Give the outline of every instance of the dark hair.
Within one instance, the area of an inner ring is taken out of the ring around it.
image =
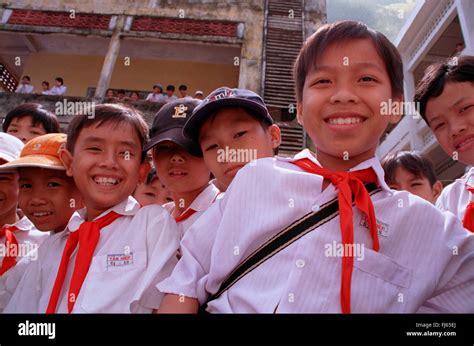
[[[155,84],[154,86],[153,84],[153,89],[158,88],[162,91],[159,91],[162,93],[163,92],[163,88],[161,84]]]
[[[26,103],[12,109],[5,117],[2,127],[4,132],[7,132],[8,128],[10,125],[13,119],[17,118],[20,119],[28,116],[32,118],[32,122],[33,126],[37,126],[38,124],[42,124],[47,134],[48,133],[56,133],[60,132],[60,125],[57,116],[53,113],[47,109],[41,104],[35,103]]]
[[[317,67],[319,58],[330,45],[360,39],[370,39],[381,59],[384,61],[387,73],[390,79],[392,91],[392,97],[403,96],[403,63],[400,54],[394,45],[381,33],[371,29],[361,22],[349,21],[340,21],[331,24],[327,24],[318,29],[313,35],[309,37],[303,45],[295,62],[293,72],[297,100],[301,101],[306,78],[309,72]]]
[[[76,114],[70,123],[68,128],[66,149],[67,148],[72,154],[79,135],[82,130],[93,125],[101,126],[106,123],[109,124],[118,125],[124,123],[130,124],[136,131],[140,140],[142,151],[141,161],[143,162],[146,156],[146,152],[143,151],[143,148],[148,139],[148,125],[144,120],[142,114],[137,110],[122,104],[101,104],[93,106],[94,116],[92,117],[86,112],[82,114]]]
[[[265,119],[246,108],[233,106],[224,106],[226,107],[221,107],[216,110],[208,116],[206,118],[201,124],[199,130],[200,131],[202,127],[205,123],[209,121],[213,121],[216,117],[218,112],[222,110],[223,109],[233,109],[237,108],[241,109],[247,114],[259,122],[260,126],[266,131],[273,124],[271,124]],[[279,147],[273,149],[274,155],[277,155],[279,151]]]
[[[385,179],[388,184],[391,184],[395,182],[395,173],[398,167],[401,167],[419,178],[427,178],[432,186],[436,183],[437,179],[433,165],[431,161],[420,153],[415,151],[401,151],[388,156],[383,160],[382,165],[385,172]]]
[[[426,116],[426,106],[430,98],[435,98],[441,95],[446,84],[452,82],[469,82],[474,83],[474,56],[462,56],[460,57],[454,57],[450,58],[446,61],[433,64],[426,69],[423,77],[417,86],[415,93],[414,100],[419,106],[419,113],[429,126]]]
[[[42,84],[46,84],[48,87],[49,89],[49,82],[45,81],[43,81]]]
[[[180,85],[178,89],[181,90],[187,90],[187,86],[183,84],[181,85]]]
[[[175,91],[175,89],[174,85],[168,85],[166,88],[167,92],[169,90]]]
[[[58,76],[55,80],[60,82],[62,86],[64,83],[63,78],[59,77]]]
[[[150,185],[153,181],[153,180],[158,179],[158,177],[156,173],[156,168],[152,168],[148,173],[145,182],[146,185]]]
[[[28,79],[26,80],[31,81],[30,77],[27,75],[26,75],[21,78],[23,79]]]

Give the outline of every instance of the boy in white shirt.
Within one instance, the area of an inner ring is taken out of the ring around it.
[[[222,200],[219,208],[211,208],[199,221],[199,228],[190,228],[200,242],[181,243],[182,257],[170,277],[159,284],[158,289],[167,294],[160,305],[159,312],[196,312],[199,305],[207,304],[208,312],[393,312],[440,311],[474,312],[474,301],[464,299],[474,294],[474,237],[466,232],[451,214],[441,212],[425,200],[403,191],[393,191],[386,185],[380,161],[374,156],[378,142],[389,122],[394,123],[400,119],[400,114],[381,115],[382,105],[390,99],[400,103],[403,93],[403,68],[399,53],[386,37],[361,23],[346,21],[323,26],[306,41],[295,64],[295,72],[298,118],[316,145],[317,157],[306,149],[292,159],[268,158],[258,160],[256,165],[247,165],[239,171]],[[261,256],[246,272],[233,271],[254,252]],[[298,239],[284,231],[301,225],[305,233]],[[323,214],[317,224],[306,224],[306,220],[320,209]],[[328,206],[334,206],[336,210],[329,212]],[[351,205],[352,194],[356,205]]]
[[[155,84],[153,87],[153,92],[147,95],[146,100],[147,101],[156,103],[161,102],[165,102],[163,94],[163,89],[161,85],[159,84]]]
[[[130,196],[138,183],[140,169],[145,157],[143,149],[147,137],[148,127],[138,112],[123,105],[95,105],[93,118],[88,114],[78,114],[69,125],[67,147],[59,153],[68,175],[73,177],[77,187],[81,192],[86,208],[76,211],[69,221],[66,230],[50,237],[39,249],[38,260],[30,264],[5,310],[7,312],[96,312],[130,312],[130,303],[137,291],[135,284],[143,277],[153,256],[157,277],[167,277],[175,264],[179,240],[175,223],[166,210],[159,206],[149,206],[141,208],[137,201]],[[151,308],[141,305],[139,312],[151,312]]]
[[[49,92],[49,95],[65,95],[67,88],[67,87],[63,85],[64,83],[63,79],[60,77],[58,77],[55,79],[56,85],[51,88]]]
[[[17,209],[18,205],[19,186],[18,179],[18,172],[13,168],[2,167],[18,158],[23,147],[23,143],[17,138],[5,133],[0,133],[0,251],[0,277],[7,274],[10,269],[14,267],[19,260],[35,249],[48,237],[48,233],[40,232],[22,212]]]
[[[34,88],[32,85],[30,85],[31,80],[29,76],[24,76],[21,81],[21,82],[18,86],[15,92],[17,93],[21,93],[30,94],[33,92]]]
[[[434,134],[440,145],[447,154],[471,167],[465,175],[448,186],[443,191],[436,204],[441,210],[451,211],[462,221],[465,228],[474,233],[474,166],[474,126],[474,57],[470,56],[454,57],[443,63],[434,64],[427,69],[424,76],[418,85],[414,99],[415,102],[419,102],[421,115]]]

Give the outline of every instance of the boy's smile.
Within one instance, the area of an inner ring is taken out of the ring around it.
[[[141,156],[141,143],[136,131],[131,125],[124,123],[116,124],[108,123],[94,124],[81,130],[76,142],[73,155],[67,151],[61,156],[67,168],[67,174],[74,177],[77,187],[83,196],[89,219],[92,219],[108,209],[118,204],[132,194],[138,182]]]
[[[330,45],[322,54],[313,69],[307,74],[302,95],[302,99],[298,101],[298,119],[308,133],[315,144],[319,161],[329,169],[338,170],[347,170],[357,164],[374,156],[377,145],[389,122],[394,123],[400,119],[398,115],[381,115],[382,104],[393,98],[390,78],[386,70],[385,63],[378,54],[371,40],[367,39],[357,39]],[[402,97],[396,97],[394,102],[402,101]]]
[[[474,165],[474,84],[469,82],[458,82],[456,83],[447,83],[444,87],[443,92],[437,98],[432,98],[427,102],[426,109],[426,116],[429,126],[432,130],[441,146],[447,154],[451,156],[457,151],[459,159],[463,163],[470,165]]]

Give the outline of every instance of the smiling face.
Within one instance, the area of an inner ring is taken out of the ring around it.
[[[132,125],[122,122],[115,124],[111,122],[105,122],[100,125],[96,123],[82,129],[77,137],[72,154],[66,150],[60,154],[67,171],[68,176],[73,176],[77,187],[81,192],[87,211],[88,220],[92,219],[121,202],[132,194],[139,180],[139,174],[142,148],[138,134]]]
[[[34,138],[43,135],[47,133],[42,123],[38,123],[35,125],[33,125],[33,120],[31,116],[24,116],[22,117],[16,117],[12,119],[10,123],[6,132],[11,135],[15,136],[25,143]]]
[[[20,188],[19,201],[19,206],[25,214],[35,225],[38,230],[58,232],[64,230],[71,216],[75,210],[82,207],[82,198],[74,183],[74,180],[66,175],[65,171],[39,168],[19,168],[19,184]]]
[[[8,172],[0,173],[0,228],[6,223],[13,223],[15,218],[17,205],[18,201],[18,173],[14,172]]]
[[[428,101],[426,107],[426,118],[430,128],[434,133],[438,141],[443,149],[448,155],[452,156],[456,153],[460,161],[468,165],[474,165],[474,83],[466,82],[452,82],[445,85],[441,95]]]
[[[144,183],[139,183],[134,193],[134,198],[143,206],[152,204],[156,204],[161,205],[172,201],[169,190],[167,189],[165,185],[161,183],[159,179],[155,177],[152,182],[148,184]]]
[[[159,180],[167,187],[172,194],[179,194],[188,193],[194,191],[199,191],[208,184],[210,177],[210,172],[203,159],[192,155],[175,143],[171,141],[164,141],[157,144],[153,149],[153,158]]]
[[[265,130],[259,121],[247,113],[243,108],[224,108],[218,111],[215,116],[207,120],[201,127],[199,141],[206,164],[216,178],[217,184],[221,190],[225,190],[230,184],[237,173],[248,162],[255,159],[273,156],[273,149],[280,145],[281,138],[279,128],[275,125],[270,126]],[[230,153],[225,161],[225,152]],[[237,154],[232,157],[232,153]]]
[[[392,99],[392,103],[402,101],[401,97],[393,98],[390,79],[388,75],[383,61],[378,54],[372,42],[368,39],[359,39],[330,45],[322,54],[317,63],[317,69],[313,69],[307,74],[303,89],[302,99],[298,101],[298,120],[304,127],[313,141],[317,149],[318,160],[327,168],[337,171],[346,170],[374,156],[379,140],[389,123],[396,123],[400,117],[396,115],[382,115],[382,105]]]

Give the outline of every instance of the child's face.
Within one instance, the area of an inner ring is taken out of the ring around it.
[[[72,154],[66,150],[60,155],[65,165],[68,176],[73,176],[77,187],[81,192],[87,211],[87,215],[89,220],[94,218],[110,208],[118,204],[132,194],[139,180],[139,174],[142,148],[138,133],[132,125],[125,123],[116,124],[112,123],[105,123],[99,126],[95,124],[83,129],[79,134]]]
[[[60,81],[56,80],[55,83],[57,87],[58,85],[58,87],[62,85],[62,83]]]
[[[20,118],[17,117],[12,119],[12,120],[6,131],[7,133],[16,137],[25,143],[34,138],[43,135],[47,133],[42,123],[39,123],[33,126],[33,120],[31,116],[25,116]]]
[[[378,54],[372,42],[368,39],[360,39],[331,45],[323,52],[318,62],[318,69],[313,69],[307,74],[302,95],[302,100],[298,101],[298,119],[308,133],[317,148],[318,160],[323,161],[340,163],[344,160],[349,168],[354,165],[373,157],[380,138],[385,130],[389,122],[395,123],[399,120],[399,116],[381,114],[383,102],[387,102],[392,98],[392,102],[400,102],[402,98],[393,99],[390,79],[383,61]]]
[[[169,190],[161,183],[159,179],[155,178],[150,184],[139,183],[134,193],[134,196],[141,205],[144,206],[152,204],[156,204],[161,205],[172,201]]]
[[[210,172],[203,159],[192,155],[175,143],[170,141],[165,141],[156,145],[153,149],[153,158],[159,180],[168,188],[172,194],[186,193],[197,190],[208,184],[210,177]]]
[[[26,78],[22,78],[22,84],[30,84],[30,81]]]
[[[390,188],[397,190],[404,190],[416,195],[434,204],[436,200],[441,192],[442,188],[442,184],[438,181],[432,186],[427,178],[423,176],[417,176],[402,167],[397,167],[394,176],[395,181],[390,184]]]
[[[218,187],[226,189],[228,187],[239,170],[248,162],[255,159],[273,156],[273,149],[277,147],[280,143],[280,132],[277,126],[270,126],[266,131],[258,121],[241,108],[224,108],[218,112],[214,118],[206,121],[201,128],[199,141],[206,164],[210,169],[216,179]]]
[[[170,97],[173,95],[174,91],[172,90],[166,90],[167,95]]]
[[[44,83],[42,83],[42,88],[44,91],[48,90],[48,85]]]
[[[18,200],[19,189],[18,182],[18,173],[14,172],[5,172],[0,174],[0,220],[2,220],[13,212],[17,212],[16,211]],[[4,226],[0,223],[0,227]]]
[[[432,130],[441,146],[446,153],[453,157],[455,154],[459,160],[468,165],[474,165],[474,83],[468,82],[456,83],[447,83],[441,95],[435,98],[431,98],[427,103],[426,110],[426,116],[429,126]]]
[[[72,178],[67,176],[64,171],[38,168],[19,168],[19,184],[20,188],[19,199],[19,206],[28,218],[35,224],[36,228],[42,231],[51,231],[58,232],[64,230],[71,216],[75,210],[82,207],[82,199],[79,192],[76,187]]]

